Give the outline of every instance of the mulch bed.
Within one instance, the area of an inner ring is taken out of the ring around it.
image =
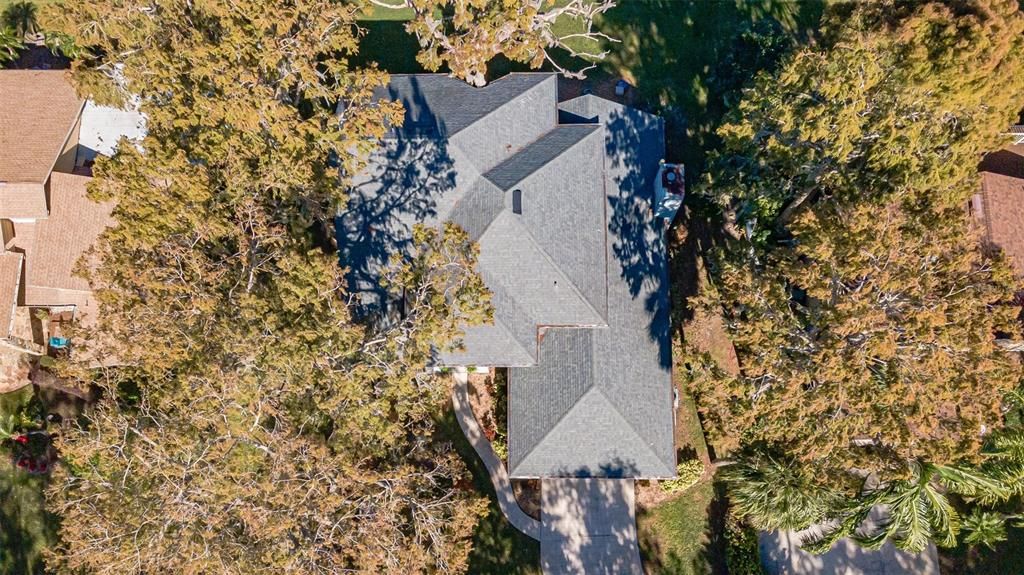
[[[496,401],[493,395],[493,371],[487,374],[470,373],[468,377],[468,389],[471,408],[485,435],[489,440],[493,440],[497,432],[497,423],[496,418],[505,414],[496,414],[494,410]],[[528,515],[539,520],[541,500],[540,484],[538,480],[524,480],[512,479],[512,485],[514,494],[519,505]]]

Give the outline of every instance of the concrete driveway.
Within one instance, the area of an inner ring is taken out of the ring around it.
[[[825,554],[815,555],[802,550],[800,544],[805,536],[815,534],[816,527],[799,532],[786,531],[759,534],[759,543],[761,560],[766,572],[773,575],[940,575],[937,551],[934,545],[929,545],[922,553],[913,554],[898,549],[888,542],[876,551],[865,550],[849,539],[841,539]]]
[[[541,560],[543,572],[547,574],[618,574],[643,575],[636,533],[634,483],[631,479],[559,479],[542,479],[541,532]]]

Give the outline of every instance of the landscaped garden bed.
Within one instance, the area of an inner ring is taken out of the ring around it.
[[[471,368],[468,378],[470,403],[475,416],[496,454],[507,464],[508,451],[507,442],[507,401],[508,395],[507,384],[508,372],[506,368],[493,368],[485,373],[478,373]],[[522,480],[512,479],[512,485],[514,494],[519,505],[527,514],[536,519],[540,520],[540,506],[541,496],[539,480]]]

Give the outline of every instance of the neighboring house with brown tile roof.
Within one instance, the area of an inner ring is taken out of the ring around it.
[[[24,305],[41,307],[75,305],[76,313],[94,320],[97,305],[87,280],[73,273],[78,260],[96,241],[104,230],[115,223],[111,217],[112,203],[99,204],[87,198],[86,187],[91,177],[54,172],[51,177],[50,199],[52,208],[50,217],[35,223],[33,244],[27,260]]]
[[[95,321],[97,304],[88,281],[76,273],[77,262],[94,243],[105,228],[112,224],[110,203],[99,204],[88,199],[86,189],[90,179],[82,165],[85,154],[80,154],[79,139],[85,102],[77,96],[64,71],[0,70],[0,186],[0,339],[31,353],[42,353],[62,326],[54,318],[71,319],[78,323]],[[37,310],[47,310],[51,319],[45,326],[38,317]]]
[[[1018,276],[1024,276],[1024,145],[1014,145],[987,155],[979,167],[981,174],[981,190],[973,197],[971,206],[974,216],[980,223],[986,243],[991,247],[1003,251]]]
[[[0,218],[24,220],[44,218],[48,216],[47,191],[50,175],[53,171],[70,172],[74,169],[81,115],[85,102],[77,96],[67,80],[65,71],[35,70],[4,70],[0,77],[0,142]]]

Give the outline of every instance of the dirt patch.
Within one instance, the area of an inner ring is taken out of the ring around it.
[[[657,480],[639,480],[635,482],[635,498],[638,509],[651,509],[665,501],[679,495],[679,493],[671,494],[664,492],[660,487],[660,482]]]
[[[493,370],[489,373],[484,374],[478,373],[468,373],[468,389],[471,408],[485,435],[489,440],[493,441],[497,428],[497,422],[494,415],[494,409],[495,403],[493,395]]]
[[[488,428],[494,428],[493,418],[491,414],[495,407],[495,401],[490,392],[490,381],[492,381],[492,374],[488,373],[469,373],[469,406],[473,408],[473,414],[485,434]]]
[[[726,331],[721,315],[693,303],[712,289],[703,255],[722,243],[722,237],[712,231],[720,229],[706,217],[701,216],[691,206],[686,206],[679,216],[669,240],[671,264],[670,271],[672,290],[674,324],[679,330],[680,340],[701,352],[709,353],[722,369],[733,375],[739,375],[739,365],[735,349]]]
[[[6,346],[0,342],[0,393],[8,393],[22,388],[30,384],[31,363],[29,355]]]
[[[698,301],[713,291],[704,256],[724,243],[720,225],[704,214],[699,205],[689,205],[693,200],[688,198],[688,204],[680,212],[668,239],[670,286],[673,327],[676,332],[673,354],[676,358],[684,357],[684,349],[709,354],[723,370],[733,375],[739,375],[740,369],[737,355],[719,311],[698,305]],[[713,454],[709,453],[699,416],[686,382],[685,365],[676,364],[673,376],[679,399],[676,420],[675,437],[679,462],[694,457],[699,458],[710,469]],[[722,457],[725,453],[715,449],[715,454]]]
[[[541,520],[541,483],[539,479],[512,479],[511,482],[515,497],[520,508],[528,515],[537,520]]]
[[[608,100],[630,106],[636,107],[639,102],[637,102],[637,91],[633,85],[626,86],[622,96],[616,93],[617,85],[620,78],[610,76],[602,72],[588,73],[588,78],[583,80],[566,78],[559,74],[558,95],[559,103],[588,94],[592,94]],[[634,79],[625,77],[625,80],[635,83]]]

